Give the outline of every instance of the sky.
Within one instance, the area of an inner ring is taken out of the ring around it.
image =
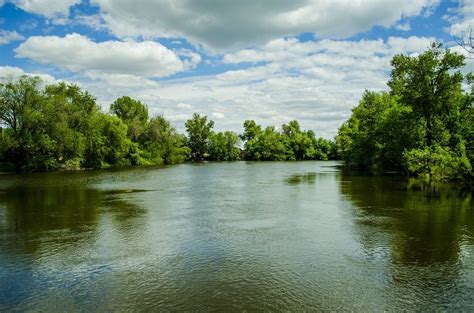
[[[116,98],[127,95],[146,103],[152,115],[164,114],[180,131],[194,112],[207,115],[215,122],[215,129],[242,132],[243,120],[252,119],[263,126],[272,125],[278,126],[296,118],[303,128],[314,130],[319,137],[332,138],[343,121],[348,118],[365,90],[386,90],[390,72],[390,58],[399,53],[415,55],[427,49],[431,42],[438,41],[460,53],[465,53],[454,41],[454,37],[462,37],[474,23],[474,1],[404,0],[148,0],[0,0],[0,80],[11,80],[22,75],[38,75],[47,84],[63,81],[76,84],[96,97],[105,112]],[[474,70],[474,60],[468,60],[465,71]]]

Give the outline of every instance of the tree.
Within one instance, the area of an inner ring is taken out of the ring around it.
[[[44,93],[45,97],[45,101],[42,110],[48,122],[45,130],[55,142],[56,152],[56,157],[60,162],[62,167],[71,168],[79,168],[85,147],[85,138],[87,134],[92,126],[91,121],[95,115],[99,112],[99,108],[96,103],[94,97],[87,92],[83,91],[76,85],[67,84],[62,82],[57,84],[46,86]]]
[[[46,124],[45,117],[41,111],[45,100],[39,89],[40,79],[36,77],[22,76],[18,80],[0,84],[0,123],[7,127],[3,135],[3,149],[4,158],[13,163],[17,171],[28,170],[29,168],[38,166],[46,169],[57,166],[52,158],[54,144],[46,133],[44,133],[44,127]]]
[[[411,128],[417,124],[407,120],[407,115],[411,109],[401,106],[396,100],[397,98],[385,92],[379,93],[366,91],[363,96],[357,107],[353,109],[351,117],[340,127],[339,132],[336,138],[337,143],[340,148],[343,159],[347,162],[349,166],[355,167],[360,170],[379,172],[401,170],[402,158],[402,153],[405,148],[413,146],[417,139],[411,139],[411,137],[420,133]]]
[[[454,39],[458,45],[466,51],[468,55],[467,57],[470,58],[474,58],[474,32],[472,26],[469,26],[467,30],[460,33],[459,36],[454,36]]]
[[[445,138],[445,132],[455,131],[457,115],[459,111],[463,96],[461,83],[465,79],[459,70],[464,64],[464,57],[447,49],[443,49],[441,44],[433,43],[430,49],[418,56],[413,57],[401,54],[394,57],[391,63],[393,67],[388,85],[391,89],[391,95],[398,96],[401,103],[410,107],[417,123],[426,123],[426,132],[425,137],[426,145],[430,146],[434,143],[441,143]]]
[[[336,138],[337,145],[348,165],[360,169],[374,171],[396,171],[435,180],[440,179],[472,180],[472,159],[471,155],[472,139],[472,106],[473,92],[467,93],[462,90],[462,83],[465,78],[471,84],[471,75],[465,77],[459,72],[464,63],[464,57],[444,48],[439,44],[434,43],[427,51],[417,56],[397,55],[392,60],[393,69],[389,83],[390,93],[365,92],[358,106],[354,108],[351,116],[341,127]]]
[[[316,140],[314,132],[310,131],[302,131],[299,124],[296,120],[292,120],[287,124],[283,124],[282,127],[283,132],[282,134],[284,143],[286,147],[288,160],[310,160],[315,158],[316,152]]]
[[[185,144],[185,139],[183,135],[179,134],[166,118],[162,116],[158,116],[151,119],[146,129],[140,138],[140,143],[145,151],[144,156],[154,164],[159,164],[163,163],[170,164],[180,163],[184,161],[189,153],[189,149]]]
[[[244,133],[240,136],[243,141],[249,141],[253,139],[262,132],[261,126],[256,124],[256,122],[252,120],[246,120],[243,125],[244,127]]]
[[[194,113],[191,119],[187,120],[185,124],[186,130],[188,135],[187,138],[187,145],[190,149],[190,159],[194,161],[199,161],[203,160],[208,151],[209,147],[209,137],[212,131],[214,124],[215,123],[211,120],[208,121],[207,116],[201,116],[198,114]]]
[[[125,96],[116,100],[111,104],[110,108],[111,112],[121,119],[128,127],[128,135],[133,142],[138,142],[140,136],[146,128],[148,120],[148,109],[146,105],[137,100],[131,98],[127,96]]]
[[[264,131],[259,133],[253,138],[245,142],[245,157],[247,160],[266,161],[281,161],[286,160],[287,156],[286,152],[286,148],[283,142],[281,134],[275,130],[274,126],[268,126]]]
[[[189,150],[185,145],[185,138],[177,132],[165,118],[161,116],[148,120],[148,110],[145,105],[128,97],[123,97],[114,102],[111,107],[112,115],[101,112],[92,96],[75,85],[63,83],[53,84],[41,89],[39,78],[25,76],[15,81],[0,84],[0,163],[3,168],[13,168],[18,171],[40,171],[60,169],[97,168],[126,165],[142,165],[183,162]]]
[[[239,159],[240,155],[240,150],[237,146],[240,141],[238,135],[231,131],[225,131],[227,132],[211,133],[209,140],[209,159],[215,161],[234,161]]]
[[[86,145],[83,157],[82,166],[86,168],[99,168],[113,166],[131,165],[129,158],[129,153],[132,143],[127,136],[127,126],[118,117],[109,115],[102,113],[98,113],[92,117],[90,130],[86,137]]]

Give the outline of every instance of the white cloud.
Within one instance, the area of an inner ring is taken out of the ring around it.
[[[69,14],[69,8],[72,6],[81,2],[81,0],[12,0],[13,3],[18,7],[27,12],[42,15],[48,18],[52,18],[67,17]]]
[[[211,116],[212,116],[212,118],[219,120],[226,118],[224,117],[226,116],[222,113],[218,112],[213,112]]]
[[[7,44],[14,41],[24,40],[25,38],[20,34],[15,31],[11,31],[3,30],[0,29],[0,45]]]
[[[75,14],[73,23],[87,26],[97,31],[103,31],[107,29],[107,24],[106,26],[105,22],[102,17],[98,14],[87,15],[79,14]]]
[[[92,71],[93,73],[131,75],[145,77],[160,77],[170,75],[189,68],[196,65],[198,61],[196,56],[192,55],[189,61],[183,62],[175,53],[159,43],[150,41],[138,42],[128,41],[124,42],[116,41],[108,41],[97,43],[84,36],[77,34],[69,34],[64,37],[50,36],[38,36],[30,37],[15,50],[16,57],[29,58],[40,63],[52,65],[75,72],[85,72]]]
[[[120,37],[133,37],[137,36],[154,37],[185,38],[196,44],[201,44],[210,49],[224,49],[246,46],[289,35],[295,35],[305,32],[313,32],[319,37],[344,38],[370,29],[376,25],[387,27],[394,26],[400,19],[430,12],[438,5],[439,0],[400,0],[384,1],[362,0],[357,1],[349,0],[301,0],[245,1],[223,0],[210,3],[206,1],[169,0],[91,0],[99,6],[102,16],[112,33]]]
[[[470,29],[474,32],[474,2],[470,0],[460,0],[458,9],[452,10],[454,14],[447,17],[450,22],[452,23],[449,29],[450,35],[458,37],[465,37],[469,35],[468,33]]]
[[[201,57],[199,54],[192,51],[188,49],[180,49],[175,51],[177,55],[181,57],[185,69],[192,69],[196,67],[201,61]]]
[[[395,27],[395,29],[402,31],[410,31],[411,29],[411,25],[407,22],[407,23],[399,24],[398,23]]]
[[[187,103],[178,103],[176,106],[177,108],[185,110],[190,110],[194,107],[193,106]]]
[[[294,38],[274,40],[259,47],[234,52],[223,57],[224,61],[247,62],[248,67],[218,74],[160,81],[159,86],[130,88],[126,90],[122,88],[105,87],[100,84],[82,84],[105,104],[111,103],[116,97],[127,94],[148,104],[152,113],[166,115],[182,132],[185,120],[191,117],[192,111],[207,115],[216,121],[215,129],[219,131],[228,129],[238,132],[242,132],[242,122],[247,119],[253,119],[265,126],[270,125],[280,126],[292,119],[299,120],[303,128],[314,130],[320,136],[332,138],[343,121],[349,117],[352,107],[356,105],[365,89],[376,90],[385,90],[389,74],[391,57],[397,53],[417,53],[426,49],[433,38],[415,37],[402,38],[392,37],[387,40],[370,40],[348,41],[323,40],[315,42],[301,42]]]
[[[392,54],[405,53],[419,53],[424,51],[429,47],[431,43],[435,41],[435,38],[429,37],[431,38],[423,37],[411,36],[407,38],[395,37],[389,37],[387,43]]]
[[[407,38],[397,37],[389,37],[386,43],[382,39],[374,40],[346,41],[327,40],[300,42],[295,38],[279,39],[273,40],[259,48],[239,50],[234,52],[228,53],[223,56],[223,63],[239,63],[278,62],[283,62],[288,66],[305,63],[309,66],[316,64],[325,64],[335,66],[346,66],[350,65],[364,67],[379,66],[375,63],[381,58],[377,55],[391,56],[397,53],[406,52],[420,52],[427,49],[434,38],[411,36]],[[338,55],[338,58],[327,58],[331,55]]]
[[[225,130],[242,131],[242,122],[247,119],[253,119],[264,126],[271,125],[279,126],[293,119],[299,120],[303,128],[314,130],[318,136],[332,138],[343,121],[350,116],[351,108],[356,105],[365,89],[376,90],[385,90],[389,74],[391,57],[397,53],[417,53],[426,49],[432,38],[412,37],[404,38],[392,37],[388,39],[350,41],[322,40],[315,42],[302,42],[293,38],[274,40],[253,49],[235,51],[224,56],[223,60],[246,64],[244,68],[217,74],[156,81],[120,73],[107,73],[88,71],[76,78],[79,84],[98,98],[98,102],[105,108],[118,97],[128,95],[145,103],[149,106],[151,114],[163,114],[172,121],[180,131],[184,131],[184,122],[191,117],[192,111],[207,115],[216,122],[215,127],[217,131]]]
[[[48,74],[40,73],[30,73],[26,72],[22,69],[17,67],[5,66],[0,66],[0,81],[4,82],[7,81],[11,81],[17,79],[21,76],[25,75],[30,76],[36,76],[40,77],[43,83],[46,84],[52,84],[57,82],[57,80],[52,76]]]
[[[105,83],[110,86],[124,88],[132,88],[141,87],[139,88],[148,87],[156,87],[159,85],[156,81],[133,75],[127,74],[111,74],[103,73],[95,71],[85,71],[85,76],[95,81],[101,81]]]

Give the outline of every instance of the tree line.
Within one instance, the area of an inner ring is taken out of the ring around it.
[[[365,91],[359,104],[353,109],[350,118],[342,124],[334,141],[320,138],[311,130],[302,130],[298,122],[293,120],[277,129],[273,126],[263,127],[252,120],[244,121],[242,135],[231,131],[214,132],[214,122],[206,116],[195,114],[185,123],[186,134],[179,133],[164,116],[149,117],[148,107],[144,103],[126,96],[119,98],[111,104],[109,112],[102,112],[92,95],[73,84],[59,83],[40,88],[41,82],[38,77],[23,76],[16,80],[0,84],[0,169],[20,171],[43,171],[60,169],[101,168],[112,166],[173,164],[188,161],[224,161],[247,160],[270,161],[343,159],[348,167],[375,173],[393,172],[406,175],[419,176],[429,180],[454,180],[473,183],[474,145],[474,74],[463,75],[461,69],[465,64],[464,57],[445,48],[435,42],[426,52],[412,56],[398,54],[391,60],[392,70],[388,84],[389,90],[381,92]]]
[[[350,118],[342,124],[336,137],[337,146],[348,166],[361,170],[379,173],[394,172],[421,177],[427,180],[454,180],[473,184],[474,146],[474,114],[473,103],[474,97],[473,74],[462,75],[461,69],[465,64],[465,58],[461,55],[444,48],[438,43],[434,43],[427,51],[416,56],[396,55],[391,61],[392,68],[387,92],[365,92],[358,106],[353,109]]]
[[[113,166],[174,164],[187,161],[284,160],[324,160],[337,158],[337,150],[334,142],[315,136],[314,132],[302,130],[296,120],[282,126],[282,131],[277,131],[275,127],[268,127],[264,129],[251,120],[244,122],[244,133],[240,136],[233,131],[214,132],[214,122],[207,117],[195,113],[185,124],[187,134],[180,134],[163,115],[150,117],[148,108],[144,103],[126,96],[117,99],[110,106],[109,112],[102,112],[92,95],[75,85],[62,82],[41,88],[41,80],[37,77],[23,76],[16,80],[0,84],[0,166],[2,170],[27,171],[45,171],[63,169],[95,169]]]

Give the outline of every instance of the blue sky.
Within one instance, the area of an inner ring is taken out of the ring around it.
[[[120,96],[129,95],[147,103],[152,114],[164,114],[180,129],[193,112],[205,114],[215,121],[217,130],[231,129],[240,133],[244,119],[253,119],[264,125],[279,125],[297,118],[304,128],[316,131],[318,135],[331,138],[356,104],[365,89],[383,90],[389,75],[391,57],[398,53],[414,54],[423,52],[434,39],[460,51],[453,41],[453,36],[461,36],[474,22],[474,1],[405,0],[379,1],[327,0],[201,1],[178,0],[174,1],[156,0],[0,0],[0,79],[9,80],[23,74],[39,75],[47,84],[62,81],[78,84],[96,96],[99,104],[106,110],[111,102]],[[472,69],[471,60],[466,69]]]

